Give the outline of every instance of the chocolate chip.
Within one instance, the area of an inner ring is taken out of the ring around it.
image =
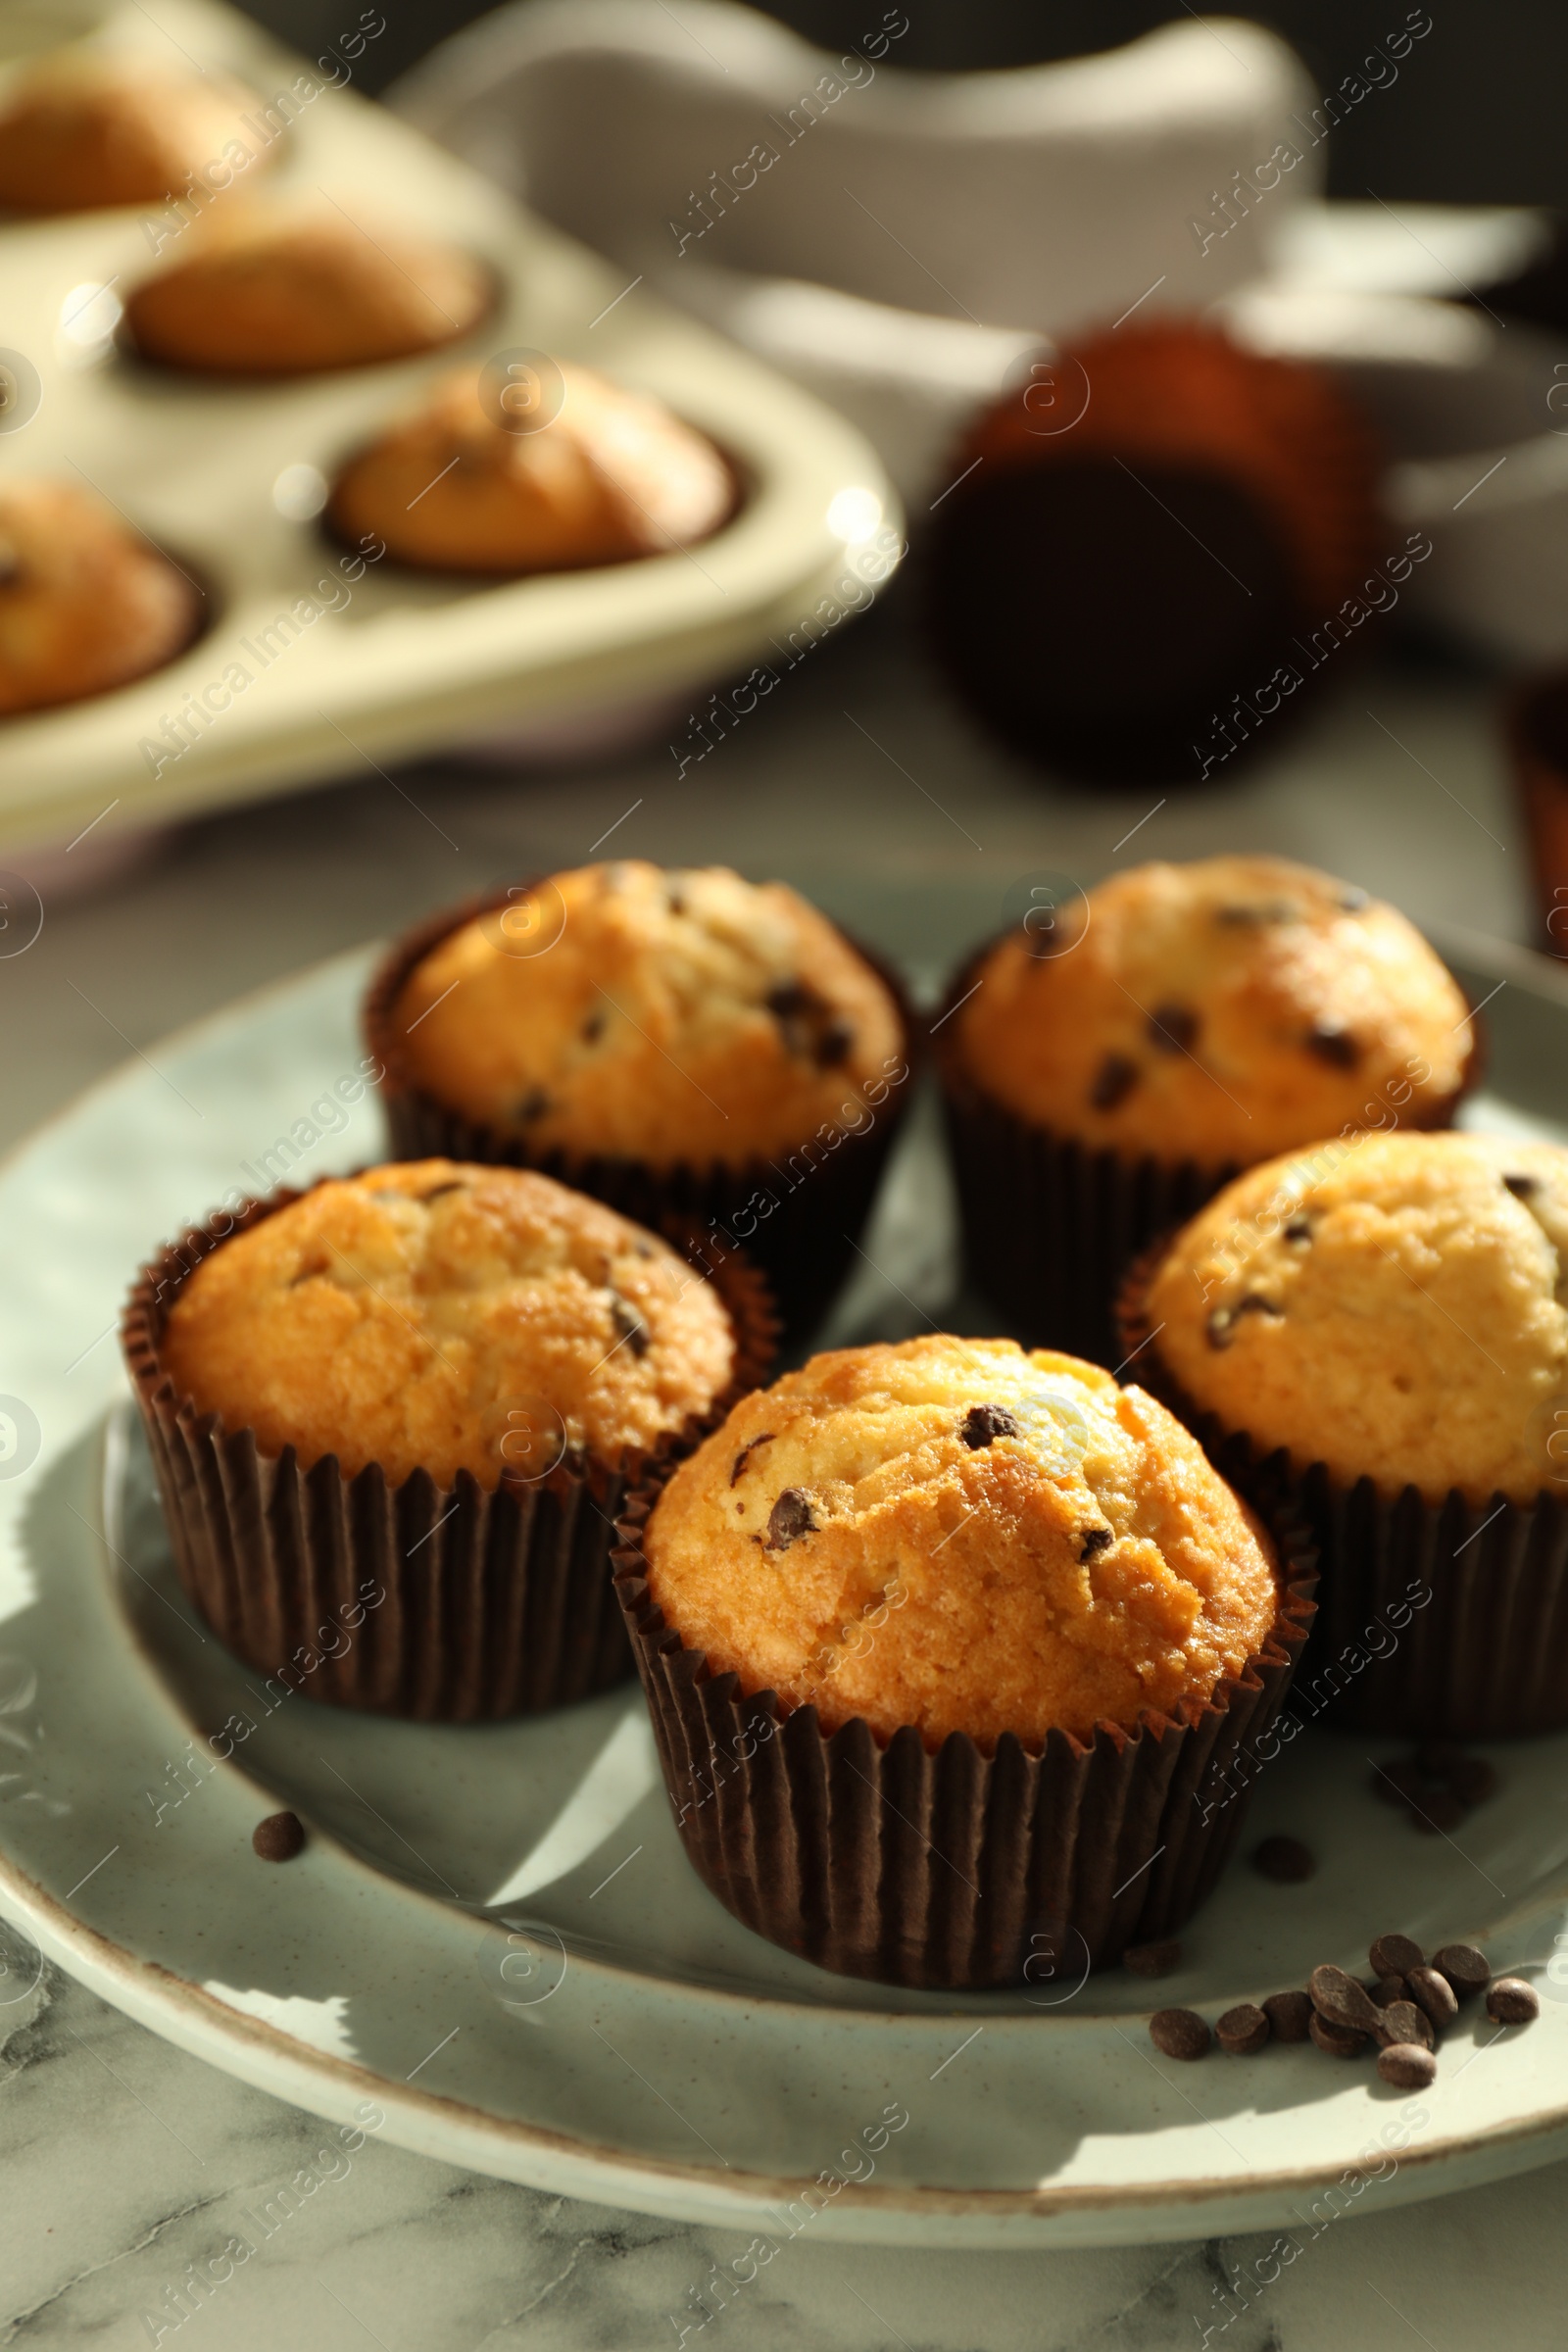
[[[1020,1424],[1010,1411],[997,1404],[983,1403],[972,1406],[967,1412],[959,1432],[964,1444],[973,1450],[989,1446],[997,1438],[1020,1436]]]
[[[1206,1333],[1210,1347],[1219,1349],[1229,1346],[1234,1336],[1235,1326],[1243,1315],[1250,1313],[1260,1313],[1275,1318],[1282,1317],[1284,1310],[1280,1305],[1256,1294],[1248,1294],[1233,1305],[1215,1307],[1207,1318]]]
[[[1417,2090],[1428,2087],[1435,2080],[1437,2069],[1435,2057],[1431,2051],[1417,2044],[1396,2044],[1382,2050],[1377,2060],[1377,2070],[1381,2079],[1392,2087],[1403,2090]]]
[[[637,1358],[645,1355],[651,1343],[651,1335],[645,1319],[639,1309],[617,1292],[612,1290],[610,1294],[612,1318],[622,1340]]]
[[[1291,1219],[1283,1229],[1283,1239],[1297,1245],[1310,1244],[1312,1239],[1312,1231],[1309,1219],[1303,1216]]]
[[[1361,1057],[1361,1048],[1349,1031],[1340,1021],[1324,1016],[1314,1020],[1306,1032],[1304,1043],[1308,1051],[1332,1066],[1348,1070],[1356,1067]]]
[[[1307,1987],[1316,2013],[1341,2029],[1364,2034],[1377,2028],[1380,2014],[1363,1986],[1344,1970],[1333,1964],[1322,1964],[1311,1971]]]
[[[1498,1977],[1491,1985],[1487,1993],[1486,2005],[1489,2016],[1500,2025],[1520,2025],[1534,2021],[1539,2016],[1540,2004],[1536,1991],[1528,1983],[1516,1977]]]
[[[1402,1975],[1391,1974],[1381,1978],[1372,1985],[1368,1987],[1370,1997],[1378,2008],[1387,2009],[1391,2004],[1407,1998],[1407,1987]]]
[[[272,1862],[284,1862],[298,1855],[306,1842],[305,1830],[298,1817],[291,1811],[284,1810],[267,1817],[258,1824],[252,1835],[253,1849],[260,1858]]]
[[[1182,1946],[1176,1938],[1168,1938],[1144,1944],[1129,1946],[1122,1955],[1123,1966],[1137,1975],[1147,1978],[1158,1978],[1173,1972],[1179,1966],[1182,1956]]]
[[[1274,2037],[1279,2041],[1293,2043],[1307,2040],[1313,2012],[1310,1996],[1303,1990],[1287,1990],[1267,1997],[1261,2005],[1270,2022]]]
[[[1210,2039],[1209,2028],[1203,2019],[1192,2010],[1180,2007],[1157,2010],[1150,2019],[1151,2039],[1161,2053],[1173,2059],[1191,2061],[1203,2057],[1208,2050]]]
[[[1523,1200],[1528,1198],[1538,1190],[1538,1180],[1535,1176],[1527,1174],[1508,1174],[1502,1178],[1507,1190],[1514,1196]]]
[[[606,1026],[606,1016],[602,1010],[596,1009],[586,1016],[581,1026],[581,1035],[584,1041],[591,1044],[597,1042],[603,1034]]]
[[[767,1549],[782,1551],[796,1541],[816,1530],[817,1524],[811,1500],[802,1489],[786,1488],[777,1497],[770,1512],[767,1525]]]
[[[541,1086],[533,1085],[526,1090],[517,1104],[515,1115],[518,1120],[525,1123],[541,1117],[551,1108],[551,1098],[547,1090]]]
[[[1199,1014],[1190,1007],[1171,1002],[1157,1006],[1148,1017],[1146,1026],[1150,1040],[1158,1050],[1169,1053],[1190,1051],[1197,1039],[1200,1024]]]
[[[1398,2000],[1384,2009],[1375,2035],[1384,2047],[1405,2044],[1417,2044],[1431,2049],[1436,2046],[1436,2034],[1432,2020],[1414,2001]]]
[[[840,1066],[847,1057],[854,1043],[856,1033],[853,1023],[844,1017],[833,1016],[818,1030],[814,1044],[814,1057],[819,1068],[828,1069]]]
[[[1090,1103],[1098,1109],[1111,1109],[1118,1105],[1137,1084],[1139,1075],[1137,1065],[1125,1055],[1109,1052],[1103,1058],[1090,1090]]]
[[[1370,903],[1369,893],[1357,886],[1348,886],[1341,894],[1339,904],[1342,910],[1348,912],[1363,911]]]
[[[1299,910],[1295,903],[1284,900],[1274,900],[1251,905],[1235,905],[1223,906],[1215,910],[1216,919],[1224,925],[1235,927],[1251,927],[1273,922],[1285,922],[1298,919]]]
[[[1341,2027],[1326,2019],[1314,2008],[1308,2029],[1310,2038],[1318,2048],[1328,2054],[1350,2059],[1365,2047],[1368,2037],[1365,2033]]]
[[[1461,1756],[1450,1769],[1448,1777],[1449,1792],[1468,1810],[1485,1801],[1494,1793],[1497,1786],[1497,1776],[1494,1768],[1486,1758]]]
[[[1410,1816],[1417,1829],[1431,1835],[1446,1834],[1463,1821],[1464,1807],[1449,1791],[1441,1790],[1410,1800]]]
[[[1112,1544],[1115,1540],[1114,1531],[1108,1528],[1096,1527],[1086,1531],[1083,1536],[1078,1556],[1080,1564],[1087,1564],[1095,1558],[1099,1552]]]
[[[1375,1939],[1369,1949],[1369,1962],[1375,1974],[1380,1978],[1403,1976],[1424,1964],[1424,1955],[1419,1945],[1402,1934],[1385,1934]]]
[[[1251,1855],[1253,1867],[1266,1878],[1281,1884],[1298,1884],[1311,1878],[1317,1869],[1315,1857],[1303,1843],[1288,1836],[1272,1836],[1262,1840]]]
[[[793,977],[771,984],[765,995],[764,1002],[768,1009],[783,1021],[793,1018],[805,1012],[813,1001],[813,992],[798,978]]]
[[[1485,1990],[1491,1976],[1489,1964],[1478,1948],[1461,1941],[1443,1946],[1432,1955],[1431,1966],[1444,1976],[1461,2004]]]
[[[666,879],[665,891],[667,906],[670,912],[677,915],[683,914],[687,907],[687,899],[685,890],[678,882]]]
[[[748,1442],[737,1454],[733,1464],[729,1482],[731,1488],[736,1484],[746,1468],[751,1454],[760,1446],[772,1441],[775,1433],[764,1432]]]
[[[448,1194],[466,1190],[466,1186],[463,1180],[452,1180],[435,1186],[418,1198],[426,1204]]]
[[[1421,1965],[1406,1972],[1406,1980],[1411,1996],[1439,2031],[1446,2029],[1457,2015],[1457,1998],[1446,1976],[1434,1967]]]
[[[1244,2002],[1232,2007],[1219,2018],[1214,2029],[1215,2036],[1222,2050],[1232,2055],[1249,2055],[1263,2047],[1270,2037],[1271,2028],[1270,2020],[1264,2009],[1251,2003]]]

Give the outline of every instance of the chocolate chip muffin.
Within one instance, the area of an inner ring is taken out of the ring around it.
[[[651,397],[612,383],[588,368],[566,363],[537,412],[508,413],[503,393],[491,398],[483,371],[471,368],[447,379],[415,414],[347,462],[334,486],[327,514],[334,528],[352,542],[376,533],[394,559],[422,569],[511,575],[599,566],[668,553],[708,538],[728,517],[736,497],[727,463],[707,439]]]
[[[454,1719],[500,1714],[578,1696],[630,1670],[607,1580],[611,1522],[629,1477],[690,1446],[758,1376],[772,1344],[765,1295],[742,1268],[716,1286],[698,1277],[666,1245],[615,1213],[537,1173],[432,1160],[384,1166],[218,1219],[147,1270],[128,1309],[124,1337],[185,1585],[221,1637],[264,1673],[281,1669],[302,1640],[337,1662],[312,1690],[346,1703]],[[388,1611],[357,1644],[328,1648],[330,1603],[369,1586]]]
[[[1101,1355],[1112,1344],[1106,1312],[1121,1266],[1153,1232],[1191,1212],[1238,1168],[1324,1135],[1387,1123],[1441,1127],[1450,1120],[1474,1057],[1474,1030],[1462,992],[1398,910],[1331,876],[1275,857],[1230,856],[1133,868],[1065,903],[1048,928],[1030,914],[971,962],[955,986],[942,1054],[973,1271],[992,1296],[1021,1299],[1030,1332]]]
[[[1382,1729],[1507,1732],[1568,1722],[1568,1151],[1478,1135],[1348,1135],[1248,1171],[1132,1275],[1123,1307],[1126,1345],[1140,1344],[1139,1374],[1166,1394],[1252,1493],[1290,1491],[1310,1510],[1324,1547],[1324,1624],[1342,1665],[1352,1659],[1342,1710]]]
[[[494,284],[485,264],[460,249],[404,235],[376,220],[374,237],[340,212],[302,215],[260,206],[235,206],[193,234],[192,250],[135,288],[126,302],[126,329],[139,355],[181,369],[220,374],[285,376],[386,363],[439,346],[468,333],[493,304]]]
[[[667,869],[629,859],[574,869],[482,906],[440,917],[395,949],[370,992],[366,1033],[388,1069],[385,1097],[397,1146],[542,1166],[655,1222],[695,1218],[712,1249],[740,1244],[760,1257],[795,1318],[833,1289],[865,1212],[908,1084],[911,1029],[895,987],[820,913],[782,883],[751,884],[726,868]]]
[[[186,576],[98,499],[68,483],[23,478],[0,484],[0,716],[37,710],[105,692],[164,666],[185,649],[198,631],[201,608],[198,593]]]
[[[710,1885],[766,1934],[739,1850],[753,1842],[752,1875],[805,1873],[786,1825],[817,1819],[804,1788],[782,1811],[770,1795],[737,1843],[738,1798],[709,1808],[706,1774],[725,1778],[692,1670],[751,1718],[750,1750],[768,1722],[784,1770],[858,1771],[872,1784],[826,1832],[787,1938],[833,1965],[890,1974],[886,1918],[868,1946],[850,1902],[823,1942],[805,1922],[838,1910],[848,1873],[865,1889],[886,1881],[870,1857],[902,1819],[973,1884],[995,1946],[976,1976],[1020,1974],[1044,1913],[1102,1959],[1137,1921],[1195,1901],[1206,1827],[1191,1791],[1216,1727],[1279,1698],[1301,1623],[1276,1544],[1162,1405],[1088,1363],[1011,1343],[936,1336],[823,1354],[743,1402],[647,1502],[619,1570],[684,1834]],[[1180,1803],[1117,1806],[1139,1759],[1174,1745],[1193,1748],[1175,1772]],[[943,1873],[917,1872],[919,1895],[895,1889],[900,1937],[925,1945],[949,1893]],[[961,1832],[936,1792],[960,1754],[968,1802]],[[1117,1912],[1117,1890],[1153,1862],[1156,1848],[1176,1857]],[[1071,1755],[1078,1780],[1052,1778]]]
[[[163,202],[183,192],[194,176],[206,191],[224,188],[267,156],[269,141],[244,120],[255,95],[219,74],[167,69],[143,61],[78,51],[61,53],[18,74],[0,98],[0,206],[36,215]]]

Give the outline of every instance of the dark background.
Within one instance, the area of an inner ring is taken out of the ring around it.
[[[1471,203],[1519,202],[1568,207],[1568,10],[1563,0],[1425,0],[1434,26],[1401,64],[1397,83],[1373,93],[1333,134],[1329,147],[1329,191],[1333,195]],[[911,25],[899,47],[900,68],[946,70],[999,67],[1050,60],[1115,46],[1182,14],[1182,0],[901,0]],[[1250,13],[1291,41],[1323,90],[1337,85],[1383,36],[1401,27],[1413,0],[1273,0]],[[361,86],[377,91],[447,35],[487,11],[465,0],[379,0],[388,27],[366,54]],[[828,49],[858,38],[880,22],[886,0],[792,0],[767,12]],[[331,38],[345,19],[342,0],[247,0],[250,14],[303,51]]]

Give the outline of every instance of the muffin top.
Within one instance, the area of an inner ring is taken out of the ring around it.
[[[0,205],[42,215],[162,201],[181,191],[187,178],[220,163],[229,179],[256,162],[256,134],[247,137],[242,118],[257,98],[220,74],[166,70],[142,61],[76,52],[60,54],[17,75],[0,99]]]
[[[618,1214],[536,1173],[434,1161],[380,1166],[353,1179],[328,1181],[216,1249],[182,1287],[169,1316],[161,1355],[178,1390],[233,1429],[253,1427],[265,1454],[293,1445],[303,1467],[331,1452],[349,1477],[374,1461],[394,1485],[421,1467],[443,1488],[463,1469],[493,1490],[507,1470],[526,1479],[548,1472],[569,1444],[612,1467],[627,1449],[646,1449],[710,1408],[730,1383],[738,1360],[734,1329],[721,1298],[662,1242]]]
[[[962,1730],[987,1751],[1006,1730],[1037,1749],[1054,1726],[1087,1740],[1102,1719],[1134,1729],[1141,1714],[1202,1701],[1265,1642],[1279,1608],[1277,1570],[1255,1524],[1187,1432],[1152,1397],[1071,1356],[940,1335],[824,1354],[742,1402],[672,1478],[649,1519],[644,1543],[651,1595],[689,1647],[706,1652],[712,1672],[735,1670],[748,1693],[771,1687],[788,1708],[814,1702],[827,1732],[861,1714],[881,1739],[915,1724],[929,1747]]]
[[[142,355],[187,369],[281,375],[386,362],[440,345],[468,331],[491,305],[493,284],[483,263],[461,249],[401,235],[377,222],[374,238],[340,212],[296,214],[258,205],[232,206],[209,217],[179,259],[136,288],[126,303],[127,321]]]
[[[789,1152],[830,1124],[837,1134],[863,1131],[905,1061],[903,1025],[892,993],[827,919],[784,884],[749,884],[727,868],[667,869],[628,860],[568,870],[453,931],[413,969],[391,1012],[398,1054],[416,1084],[454,1109],[548,1152],[633,1158],[659,1168],[740,1162]]]
[[[178,569],[98,499],[70,483],[24,478],[0,483],[0,716],[47,707],[117,687],[173,659],[194,636],[200,612],[196,589]]]
[[[507,410],[486,395],[483,371],[472,368],[446,379],[419,410],[348,462],[335,485],[329,511],[338,529],[351,539],[374,530],[397,560],[428,568],[513,573],[591,566],[667,553],[708,536],[728,516],[735,496],[728,466],[711,444],[654,398],[614,384],[587,368],[568,364],[560,367],[560,406],[548,420],[534,425],[526,409]]]
[[[1017,1115],[1097,1148],[1213,1168],[1250,1163],[1348,1126],[1378,1125],[1392,1103],[1406,1126],[1441,1123],[1463,1084],[1473,1034],[1463,994],[1414,928],[1396,909],[1311,868],[1272,857],[1227,856],[1181,864],[1152,863],[1109,878],[1032,940],[1020,923],[982,959],[974,993],[954,1019],[953,1058],[983,1091]]]
[[[1190,1399],[1265,1451],[1285,1446],[1298,1469],[1320,1459],[1342,1485],[1367,1475],[1390,1494],[1412,1484],[1431,1502],[1456,1488],[1474,1504],[1499,1494],[1521,1502],[1538,1495],[1561,1467],[1546,1450],[1556,1407],[1568,1408],[1568,1151],[1470,1134],[1353,1136],[1252,1169],[1226,1188],[1181,1232],[1155,1273],[1145,1303],[1154,1350]]]

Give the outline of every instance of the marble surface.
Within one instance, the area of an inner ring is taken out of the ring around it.
[[[329,2128],[187,2057],[12,1947],[0,1979],[0,2346],[203,2342],[229,2352],[379,2343],[388,2352],[680,2344],[920,2352],[1131,2352],[1223,2340],[1242,2352],[1386,2352],[1404,2344],[1466,2352],[1497,2342],[1500,2299],[1511,2352],[1556,2345],[1568,2165],[1487,2189],[1379,2213],[1375,2183],[1354,2212],[1282,2257],[1262,2238],[1054,2255],[894,2253],[792,2241],[737,2286],[747,2240],[516,2189],[403,2153],[371,2129],[351,2151]],[[0,965],[0,1141],[9,1145],[120,1058],[247,990],[490,881],[604,849],[785,873],[833,905],[873,878],[927,886],[958,870],[1002,900],[1015,878],[1050,868],[1090,881],[1119,861],[1248,845],[1314,858],[1396,899],[1421,920],[1525,938],[1527,875],[1482,681],[1435,667],[1369,666],[1346,677],[1335,701],[1248,778],[1195,792],[1080,795],[1039,784],[988,750],[928,687],[894,600],[842,643],[825,645],[700,763],[684,720],[667,748],[582,775],[529,775],[432,765],[386,780],[379,773],[195,827],[139,875],[74,906],[49,892],[37,944]],[[181,2278],[234,2238],[254,2248],[202,2302],[179,2298]],[[305,2172],[316,2184],[285,2218],[268,2203]]]

